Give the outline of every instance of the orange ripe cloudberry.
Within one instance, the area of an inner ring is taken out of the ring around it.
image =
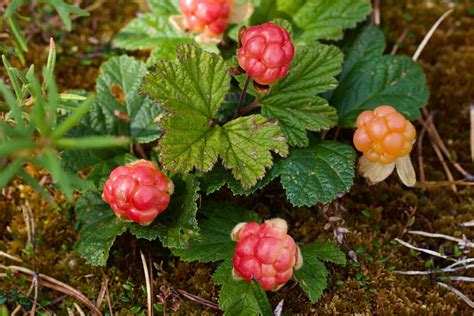
[[[414,185],[415,177],[413,167],[409,155],[412,150],[416,137],[416,130],[412,123],[409,121],[392,106],[382,105],[373,110],[364,111],[359,116],[356,122],[357,127],[353,139],[356,149],[363,153],[359,166],[361,173],[374,183],[382,181],[391,174],[394,168],[397,167],[397,171],[404,183],[409,186]]]
[[[292,237],[287,234],[287,224],[285,220],[277,219],[268,220],[261,224],[253,222],[240,224],[235,227],[232,233],[232,238],[237,244],[233,258],[233,278],[239,280],[243,279],[249,281],[255,279],[259,281],[265,291],[275,291],[282,287],[293,276],[293,270],[301,268],[302,262],[302,258],[298,247],[295,243]]]

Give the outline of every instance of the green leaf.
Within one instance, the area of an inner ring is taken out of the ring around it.
[[[22,52],[27,52],[28,50],[26,39],[19,26],[14,16],[13,15],[6,18],[9,25],[10,29],[13,34],[15,38],[15,43],[18,44],[19,48],[20,48],[19,52],[24,51]]]
[[[136,160],[136,157],[130,154],[126,153],[127,154],[121,154],[114,157],[110,159],[101,161],[93,166],[92,170],[88,176],[87,179],[92,181],[98,189],[102,189],[103,185],[108,178],[112,170],[118,167],[132,162]]]
[[[230,87],[230,77],[227,71],[226,66],[222,58],[214,54],[207,53],[193,45],[182,45],[177,48],[179,64],[172,62],[162,61],[156,64],[154,72],[147,75],[144,80],[143,89],[150,97],[161,103],[165,109],[173,113],[162,120],[161,127],[167,131],[160,141],[161,151],[161,160],[165,168],[174,171],[188,172],[195,168],[202,171],[209,171],[215,163],[218,156],[219,138],[221,131],[221,127],[210,128],[209,124]]]
[[[308,295],[312,303],[316,303],[318,301],[327,285],[327,276],[328,272],[324,265],[321,261],[317,259],[317,255],[313,252],[311,248],[311,244],[307,245],[304,245],[300,247],[301,252],[303,257],[303,266],[298,270],[294,271],[294,276],[299,282],[302,288]]]
[[[224,311],[224,315],[273,315],[272,309],[264,291],[259,284],[254,281],[250,282],[244,281],[237,281],[232,278],[232,260],[226,260],[218,267],[213,276],[215,283],[222,285],[219,297],[219,305]]]
[[[189,35],[179,32],[169,21],[169,17],[175,13],[147,13],[133,20],[118,33],[115,38],[114,44],[118,47],[130,50],[143,49],[159,48],[159,51],[154,52],[155,56],[158,52],[161,59],[173,59],[175,55],[175,48],[180,44],[189,43],[193,43],[194,39]]]
[[[303,149],[296,149],[291,152],[289,157],[282,162],[281,182],[286,191],[287,199],[295,206],[300,206],[304,205],[309,206],[319,203],[328,203],[335,199],[338,194],[348,191],[352,186],[355,173],[355,150],[350,146],[330,141],[323,141]]]
[[[235,178],[240,181],[244,189],[248,189],[254,186],[258,180],[264,177],[266,168],[270,168],[273,164],[273,160],[270,150],[284,157],[288,155],[288,147],[279,127],[275,122],[270,122],[261,115],[250,115],[252,116],[241,117],[224,125],[224,129],[221,141],[221,156],[225,167],[231,169]]]
[[[165,15],[169,15],[178,14],[179,12],[179,1],[177,0],[149,0],[147,1],[148,5],[154,14]]]
[[[131,57],[125,56],[120,57],[113,57],[106,63],[102,65],[101,72],[96,85],[97,95],[96,101],[92,106],[88,116],[81,122],[80,128],[88,130],[95,134],[131,135],[136,142],[149,142],[157,139],[162,134],[155,119],[162,113],[160,106],[138,92],[143,77],[147,71],[146,64]],[[128,114],[128,122],[118,119],[116,115],[116,111]]]
[[[205,215],[207,219],[200,220],[200,234],[194,238],[191,239],[189,245],[183,249],[173,249],[172,252],[184,261],[214,262],[231,258],[235,249],[236,243],[230,239],[231,230],[239,223],[244,222],[261,221],[256,213],[242,210],[242,208],[218,203],[210,203],[200,210],[200,213]]]
[[[337,122],[337,114],[335,109],[329,106],[326,100],[315,95],[337,88],[337,81],[335,77],[341,70],[343,57],[341,52],[335,47],[317,43],[312,45],[303,45],[297,46],[296,54],[288,76],[274,85],[271,89],[269,94],[261,97],[260,102],[262,106],[262,115],[277,119],[290,145],[303,147],[308,145],[309,141],[306,132],[308,130],[316,132],[333,127]]]
[[[70,175],[66,173],[62,167],[58,157],[54,151],[50,149],[45,149],[42,156],[37,158],[37,162],[41,165],[40,166],[46,169],[50,172],[59,188],[64,192],[69,201],[73,201],[73,190]]]
[[[328,242],[317,242],[315,243],[308,244],[304,246],[306,253],[310,253],[317,258],[324,261],[329,261],[336,264],[345,265],[347,261],[345,255],[338,246],[332,243]]]
[[[355,27],[357,23],[364,20],[367,15],[371,12],[370,0],[308,0],[293,16],[293,20],[298,27],[304,30],[302,38],[309,41],[317,39],[335,40],[341,38],[343,34],[343,29]]]
[[[199,186],[198,180],[192,175],[188,175],[183,177],[177,176],[171,177],[175,187],[175,193],[172,195],[170,204],[164,213],[160,214],[152,225],[145,227],[135,224],[131,224],[130,230],[132,234],[139,238],[144,238],[148,240],[152,240],[159,238],[164,246],[170,248],[183,248],[187,246],[190,238],[197,234],[199,229],[197,224],[196,215],[198,209],[197,205]]]
[[[114,213],[106,203],[102,199],[98,192],[87,192],[80,197],[76,205],[76,209],[78,220],[80,227],[79,231],[80,237],[79,241],[75,244],[75,250],[91,264],[97,266],[102,266],[106,264],[109,254],[110,249],[115,241],[116,237],[122,234],[126,231],[128,224],[118,219]]]
[[[45,2],[53,6],[57,12],[65,26],[67,31],[70,32],[72,29],[72,23],[70,15],[75,14],[73,15],[82,16],[89,16],[88,12],[75,6],[66,3],[62,0],[42,0]]]
[[[68,172],[73,173],[77,172],[85,168],[96,164],[101,162],[112,158],[125,152],[125,150],[117,149],[109,149],[107,150],[66,150],[61,153],[61,164],[64,169]]]
[[[254,193],[259,190],[265,187],[280,175],[280,169],[281,161],[274,164],[272,168],[268,171],[265,177],[257,182],[257,184],[250,189],[244,189],[241,184],[241,183],[236,180],[228,170],[217,164],[214,169],[210,172],[201,176],[201,185],[203,192],[208,195],[213,193],[226,186],[231,190],[234,195],[243,195],[247,196]]]
[[[4,168],[0,169],[0,188],[4,187],[15,177],[22,167],[23,162],[25,161],[22,159],[16,159],[14,162],[10,163]]]
[[[194,169],[205,172],[211,170],[220,155],[225,166],[231,169],[235,178],[241,181],[243,187],[248,189],[265,175],[265,169],[272,166],[271,150],[285,157],[288,151],[285,139],[276,123],[270,122],[261,115],[242,117],[229,122],[222,126],[215,124],[215,116],[230,87],[230,78],[222,57],[202,50],[193,45],[183,45],[178,47],[178,63],[163,61],[156,65],[155,71],[144,77],[143,91],[162,104],[171,113],[161,121],[161,127],[166,131],[160,142],[160,158],[164,167],[174,172],[188,173]]]
[[[419,110],[427,104],[429,96],[429,92],[426,85],[426,77],[419,65],[407,57],[403,56],[382,55],[385,48],[383,33],[379,29],[372,27],[364,27],[348,40],[348,44],[343,48],[346,58],[339,85],[330,99],[330,104],[336,107],[340,117],[339,124],[343,127],[353,127],[357,117],[361,112],[385,104],[392,105],[410,120],[417,118],[420,114]]]

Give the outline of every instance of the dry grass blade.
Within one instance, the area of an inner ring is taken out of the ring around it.
[[[470,136],[471,154],[471,158],[474,163],[474,105],[471,105],[470,108],[470,127],[471,125],[470,132]]]
[[[140,251],[140,254],[143,266],[144,273],[145,277],[147,293],[147,300],[148,314],[149,316],[153,316],[153,310],[152,297],[153,297],[151,280],[146,259],[142,251]]]
[[[404,241],[399,239],[400,238],[395,238],[395,242],[396,241],[400,244],[408,248],[421,252],[434,256],[445,259],[449,258],[447,256],[435,251],[427,249],[421,248],[419,248],[408,243]]]
[[[60,292],[68,295],[74,298],[85,305],[92,311],[93,315],[103,315],[100,311],[86,296],[77,290],[70,286],[60,281],[46,275],[42,274],[39,277],[39,284],[41,285]],[[29,269],[23,267],[15,266],[7,266],[0,264],[0,269],[9,270],[15,273],[25,274],[31,281],[34,278],[35,272]]]
[[[23,263],[23,260],[17,257],[11,255],[5,252],[1,251],[0,252],[0,256],[2,256],[8,259],[15,261],[19,263]]]
[[[422,52],[435,32],[441,24],[454,10],[450,9],[441,16],[435,23],[425,37],[417,49],[412,58],[415,61],[417,61]]]
[[[437,284],[449,290],[455,294],[465,302],[472,308],[474,308],[474,302],[470,299],[464,294],[462,292],[451,286],[441,282],[437,282]]]
[[[187,292],[183,290],[178,289],[177,292],[182,296],[188,299],[197,303],[213,309],[219,310],[219,308],[218,304],[212,302],[203,298]]]
[[[461,246],[470,247],[470,248],[474,248],[474,243],[466,239],[462,239],[442,234],[436,233],[430,233],[422,231],[408,231],[409,234],[417,235],[422,236],[436,238],[440,238],[456,242]]]

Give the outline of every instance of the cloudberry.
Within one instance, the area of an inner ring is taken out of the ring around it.
[[[127,165],[118,167],[112,171],[108,179],[105,183],[102,198],[107,202],[118,217],[124,220],[136,222],[142,225],[148,225],[152,223],[154,219],[168,207],[172,193],[174,189],[173,182],[164,175],[152,162],[141,160]]]
[[[238,241],[233,258],[233,274],[235,279],[243,279],[248,281],[255,279],[259,281],[265,291],[273,290],[277,290],[285,284],[293,275],[293,269],[299,269],[302,264],[302,258],[299,250],[292,237],[287,234],[287,225],[285,221],[281,219],[272,219],[260,224],[253,222],[240,224],[235,227],[232,233],[232,240]]]
[[[413,125],[405,117],[390,106],[385,105],[377,107],[374,111],[365,111],[360,114],[357,120],[357,129],[354,135],[354,144],[357,150],[361,151],[368,160],[374,162],[379,162],[383,164],[389,164],[394,162],[399,158],[408,155],[412,150],[416,135],[416,131]]]
[[[240,41],[241,46],[238,52],[238,60],[239,64],[256,83],[263,85],[270,85],[287,76],[289,67],[294,56],[295,50],[289,34],[284,28],[276,25],[273,23],[269,22],[264,24],[250,27],[243,31]]]
[[[410,121],[409,121],[393,107],[386,105],[382,105],[371,111],[365,111],[360,114],[356,122],[357,128],[353,138],[354,144],[357,150],[363,152],[363,155],[359,161],[359,170],[361,174],[369,179],[373,183],[377,183],[387,178],[393,171],[396,167],[399,176],[403,183],[408,186],[413,186],[416,182],[416,175],[409,155],[412,150],[416,135],[416,130]]]
[[[231,0],[180,0],[179,5],[184,16],[188,27],[191,32],[203,33],[209,36],[216,36],[224,33],[228,26],[231,9],[233,1]]]

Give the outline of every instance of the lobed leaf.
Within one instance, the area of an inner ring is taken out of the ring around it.
[[[327,285],[327,276],[328,272],[325,266],[309,248],[310,245],[304,245],[300,247],[303,258],[303,266],[298,270],[294,271],[294,276],[299,282],[301,287],[307,294],[312,303],[316,303],[318,301]]]
[[[337,82],[335,77],[341,70],[343,57],[341,52],[335,47],[318,43],[311,45],[301,45],[297,47],[295,58],[288,76],[274,85],[271,89],[269,94],[261,97],[259,101],[262,106],[262,115],[277,119],[290,145],[302,147],[307,146],[309,142],[306,132],[308,130],[316,132],[333,127],[337,122],[337,114],[335,109],[329,106],[326,100],[315,95],[337,88]]]
[[[161,61],[156,66],[154,71],[146,76],[143,85],[143,91],[161,104],[170,113],[161,122],[161,127],[166,131],[160,141],[160,159],[164,167],[170,171],[187,173],[193,170],[208,172],[221,156],[224,166],[232,170],[235,178],[239,180],[244,188],[250,188],[265,175],[265,169],[272,166],[271,150],[282,156],[287,155],[288,147],[279,127],[259,115],[238,118],[221,126],[215,123],[215,118],[222,103],[230,88],[230,77],[222,57],[204,51],[193,45],[183,45],[178,47],[178,62]]]
[[[245,211],[238,207],[217,203],[208,203],[199,211],[207,217],[207,219],[200,220],[200,234],[191,239],[188,246],[183,249],[172,249],[173,254],[179,256],[181,260],[186,261],[213,262],[227,259],[232,257],[236,243],[232,241],[230,236],[232,229],[239,223],[244,222],[261,221],[255,212]]]
[[[214,281],[218,284],[222,285],[219,297],[219,305],[224,311],[224,315],[273,315],[271,306],[265,293],[261,287],[261,285],[254,281],[250,282],[244,281],[237,281],[232,278],[232,260],[226,260],[218,267],[213,276]]]
[[[385,104],[393,106],[410,120],[417,118],[420,114],[420,109],[428,103],[429,93],[426,84],[426,77],[419,65],[407,57],[403,56],[382,55],[385,48],[383,32],[373,27],[365,27],[358,31],[350,38],[344,49],[346,60],[342,71],[339,85],[330,98],[330,103],[337,108],[339,115],[339,125],[343,127],[353,127],[357,117],[362,111],[372,109]]]
[[[297,149],[293,150],[288,158],[282,162],[281,182],[286,192],[288,200],[295,206],[309,206],[319,203],[328,203],[335,199],[339,193],[347,192],[351,188],[355,174],[355,154],[354,149],[350,146],[330,141],[323,141],[303,149]]]
[[[105,265],[109,256],[109,252],[117,236],[122,234],[126,231],[128,224],[118,219],[107,204],[102,199],[98,192],[88,192],[81,195],[76,204],[76,211],[78,219],[80,238],[75,246],[75,250],[91,264],[97,266],[101,266]]]

